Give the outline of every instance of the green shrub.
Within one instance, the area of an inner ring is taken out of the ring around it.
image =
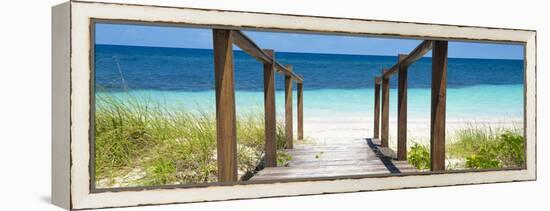
[[[524,139],[522,135],[518,133],[510,132],[512,131],[508,131],[500,136],[500,144],[499,148],[500,148],[502,152],[499,156],[500,160],[507,166],[523,166],[525,161],[525,156]]]
[[[477,152],[479,153],[472,155],[466,159],[466,164],[465,164],[467,168],[474,168],[478,169],[489,168],[498,168],[502,167],[500,160],[497,159],[497,153],[493,147],[487,147],[489,148],[481,147],[483,148]]]
[[[428,147],[417,143],[414,143],[407,154],[407,158],[409,163],[418,169],[422,170],[427,169],[429,169],[431,164],[430,152]]]
[[[280,166],[286,166],[291,159],[292,161],[292,156],[284,151],[282,150],[278,150],[277,155],[277,165]]]
[[[448,146],[449,155],[451,156],[465,159],[465,167],[479,169],[492,168],[515,167],[523,165],[524,161],[524,140],[519,129],[494,128],[490,127],[481,127],[470,125],[469,127],[456,131],[456,142]]]

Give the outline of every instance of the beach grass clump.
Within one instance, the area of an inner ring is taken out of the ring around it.
[[[475,124],[468,124],[466,127],[456,130],[450,138],[451,142],[446,144],[446,154],[447,165],[446,169],[450,170],[459,169],[485,169],[498,168],[519,167],[523,166],[525,161],[524,140],[522,133],[522,129],[515,127],[509,128]],[[430,165],[430,151],[428,146],[414,143],[408,152],[408,162],[418,169],[429,169]]]
[[[524,145],[523,136],[507,130],[506,132],[497,137],[493,140],[480,144],[477,153],[473,154],[466,158],[466,167],[479,169],[488,168],[517,167],[522,166],[525,160],[524,153]]]
[[[454,137],[455,141],[447,147],[449,152],[449,156],[465,159],[465,168],[483,169],[492,168],[496,168],[517,167],[522,166],[525,160],[524,149],[524,140],[521,129],[515,128],[492,127],[488,126],[470,124],[467,127],[457,130]]]
[[[95,170],[97,187],[144,186],[174,184],[217,182],[216,124],[215,114],[199,110],[188,111],[180,108],[176,109],[149,99],[132,96],[117,97],[107,93],[97,93],[96,98],[95,121]],[[259,163],[264,152],[264,126],[263,113],[255,110],[237,116],[237,157],[239,174],[243,175],[254,170]],[[283,126],[277,125],[277,145],[279,149],[284,149]]]

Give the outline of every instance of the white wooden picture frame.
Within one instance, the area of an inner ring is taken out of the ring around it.
[[[420,23],[294,15],[184,8],[149,5],[104,3],[81,1],[71,1],[52,7],[52,62],[53,82],[52,199],[54,204],[69,210],[166,204],[209,201],[350,192],[474,184],[536,180],[536,32],[532,30],[512,29]],[[526,153],[526,164],[524,168],[513,169],[426,173],[364,177],[337,178],[306,181],[302,180],[281,182],[216,184],[198,187],[173,187],[141,188],[101,191],[94,191],[91,184],[90,162],[91,156],[90,134],[91,104],[91,67],[92,23],[96,20],[106,20],[116,22],[164,25],[205,26],[226,29],[245,29],[275,31],[291,31],[326,34],[342,34],[358,36],[387,37],[403,37],[436,40],[455,40],[497,43],[518,43],[524,45],[525,77],[524,86],[524,126]]]

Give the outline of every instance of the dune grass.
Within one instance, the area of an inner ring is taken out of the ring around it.
[[[96,188],[112,187],[139,186],[217,182],[216,137],[215,113],[203,111],[205,110],[189,111],[180,108],[176,109],[144,97],[138,97],[127,94],[123,99],[107,93],[97,93],[96,98],[95,127],[95,164]],[[238,164],[239,176],[249,173],[255,169],[264,153],[264,126],[263,113],[258,109],[239,115],[237,119]],[[283,126],[278,122],[277,131],[277,145],[279,149],[284,149]],[[279,153],[282,160],[289,159],[284,153]]]
[[[502,128],[471,124],[467,127],[457,131],[455,137],[458,140],[448,147],[449,155],[466,159],[465,167],[478,169],[491,168],[516,167],[522,166],[525,160],[524,149],[524,142],[522,129],[516,127],[512,128]]]
[[[523,130],[518,127],[506,128],[472,123],[463,128],[458,130],[450,137],[450,141],[446,146],[446,167],[449,170],[462,169],[485,169],[498,168],[519,167],[523,166],[525,160]],[[409,149],[408,156],[409,163],[419,169],[430,169],[430,150],[429,146],[416,143]]]
[[[192,110],[171,107],[145,97],[138,97],[127,94],[123,97],[116,97],[110,94],[101,92],[96,95],[95,128],[95,171],[97,188],[141,186],[176,184],[187,184],[217,182],[216,139],[215,114],[204,109]],[[525,160],[522,128],[506,128],[475,124],[471,124],[466,127],[458,130],[448,138],[447,151],[447,169],[473,169],[518,167],[523,165]],[[244,179],[254,172],[264,154],[264,113],[258,109],[240,113],[237,119],[237,155],[239,175]],[[412,143],[408,153],[408,162],[420,169],[430,169],[430,155],[429,146]],[[277,122],[277,147],[280,151],[285,148],[284,135],[284,124]],[[292,158],[286,153],[278,151],[278,165],[284,165]]]

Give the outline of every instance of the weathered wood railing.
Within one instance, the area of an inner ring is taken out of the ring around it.
[[[287,149],[293,147],[292,102],[292,84],[294,80],[297,84],[298,90],[297,114],[298,118],[298,139],[303,139],[303,79],[292,71],[292,66],[288,65],[286,67],[275,60],[275,54],[273,50],[262,49],[241,31],[225,29],[213,29],[214,63],[215,74],[216,106],[217,144],[218,178],[219,182],[229,182],[238,180],[237,169],[237,155],[236,118],[234,76],[233,53],[232,44],[236,45],[245,52],[263,63],[264,75],[265,143],[265,149],[266,167],[277,167],[276,122],[275,99],[275,71],[285,74],[285,141]]]
[[[381,76],[375,77],[375,90],[374,123],[374,138],[381,138],[381,147],[388,147],[389,135],[389,77],[397,73],[398,75],[398,115],[397,160],[407,160],[407,68],[432,49],[432,62],[431,107],[430,141],[431,163],[431,171],[441,171],[445,170],[445,127],[446,93],[447,55],[448,41],[440,41],[426,40],[419,44],[409,55],[399,55],[397,63],[389,69],[383,70]],[[381,117],[380,121],[380,87],[382,87]]]

